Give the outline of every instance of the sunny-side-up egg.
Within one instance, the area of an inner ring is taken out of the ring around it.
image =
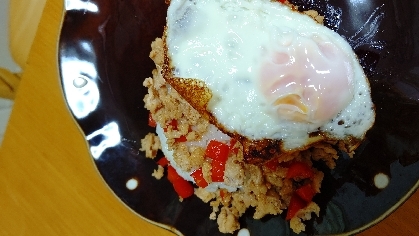
[[[166,43],[173,77],[199,79],[211,90],[212,96],[206,109],[213,115],[224,131],[241,135],[251,140],[269,139],[282,141],[282,149],[286,151],[301,148],[308,144],[310,134],[316,132],[335,140],[342,140],[348,138],[363,139],[366,132],[373,124],[375,115],[368,82],[355,54],[349,44],[339,34],[316,22],[308,16],[292,10],[288,7],[276,1],[264,0],[170,0],[167,18]]]

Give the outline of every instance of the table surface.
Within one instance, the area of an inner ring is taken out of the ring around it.
[[[86,142],[66,106],[60,85],[57,58],[57,44],[63,13],[63,1],[48,0],[29,57],[28,62],[16,99],[3,144],[0,150],[0,235],[7,235],[136,235],[171,235],[171,233],[147,222],[124,205],[110,190],[100,176],[88,151]],[[416,192],[397,210],[381,222],[359,235],[419,235],[419,192]]]

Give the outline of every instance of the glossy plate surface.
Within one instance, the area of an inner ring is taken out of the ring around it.
[[[195,197],[180,202],[167,179],[157,180],[150,175],[156,167],[155,161],[145,158],[143,153],[139,151],[140,139],[153,130],[147,126],[148,113],[144,108],[143,98],[147,90],[142,85],[143,79],[150,76],[154,65],[148,56],[152,40],[162,34],[166,11],[164,0],[119,0],[115,1],[95,0],[90,1],[66,0],[66,10],[59,45],[59,62],[63,89],[68,106],[85,135],[92,156],[101,175],[117,196],[129,207],[142,216],[148,219],[176,229],[186,235],[220,235],[215,221],[209,221],[210,207]],[[326,17],[326,25],[347,39],[357,54],[370,82],[377,115],[376,122],[352,160],[344,155],[340,158],[336,169],[332,171],[325,170],[325,178],[322,185],[322,193],[314,199],[321,207],[321,216],[309,222],[306,234],[325,234],[354,233],[370,226],[389,213],[410,195],[412,190],[416,188],[419,176],[419,93],[419,2],[415,0],[398,1],[382,0],[359,1],[347,0],[312,1],[304,0],[294,0],[303,9],[315,9]],[[249,229],[252,235],[293,235],[282,216],[266,217],[261,220],[252,220],[250,209],[241,219],[241,226]],[[388,184],[382,191],[376,185],[385,184],[388,179]],[[324,169],[319,163],[317,168]]]

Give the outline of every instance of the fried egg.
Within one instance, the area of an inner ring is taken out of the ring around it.
[[[168,11],[165,35],[169,72],[165,77],[172,80],[193,79],[202,82],[211,92],[211,96],[205,108],[220,129],[228,134],[237,134],[251,140],[281,140],[283,150],[294,150],[308,145],[311,136],[316,132],[332,140],[341,140],[352,138],[362,140],[375,119],[374,106],[371,100],[369,84],[354,52],[345,39],[335,32],[316,22],[308,16],[292,10],[279,2],[267,0],[171,0]]]

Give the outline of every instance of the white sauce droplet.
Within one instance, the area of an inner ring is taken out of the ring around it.
[[[374,183],[377,188],[382,189],[386,188],[388,185],[390,180],[388,175],[387,175],[383,173],[378,173],[374,178]]]
[[[135,190],[138,186],[138,180],[134,178],[129,179],[126,183],[126,188],[130,190]]]
[[[242,229],[240,229],[237,235],[240,236],[250,236],[250,233],[248,229],[244,228]]]

